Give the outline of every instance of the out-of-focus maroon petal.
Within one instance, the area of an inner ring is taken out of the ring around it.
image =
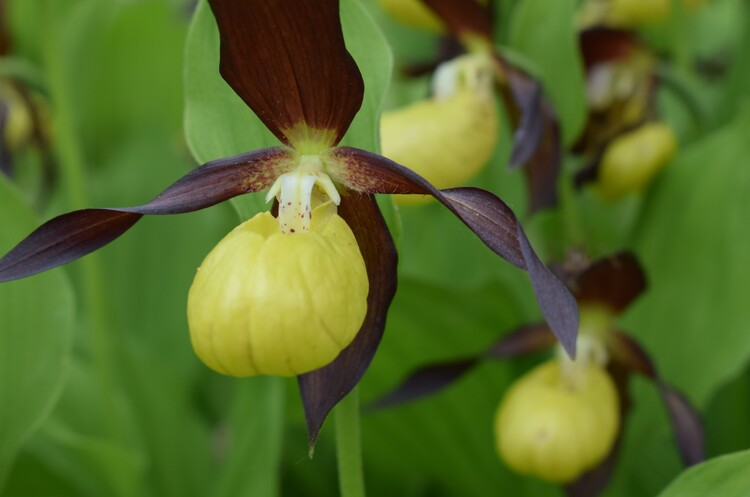
[[[11,178],[13,169],[12,164],[12,158],[7,144],[5,141],[5,134],[8,117],[8,107],[6,103],[0,100],[0,173]]]
[[[271,186],[277,176],[293,165],[291,152],[278,146],[211,162],[195,169],[179,180],[150,202],[142,206],[123,208],[79,210],[56,217],[39,227],[0,260],[0,282],[23,278],[73,261],[108,244],[129,229],[144,215],[176,214],[200,210],[241,194],[265,189]]]
[[[610,346],[613,362],[630,371],[638,373],[653,381],[657,388],[667,409],[678,446],[683,462],[687,465],[697,464],[705,459],[705,444],[703,428],[698,412],[682,394],[662,380],[657,372],[653,362],[643,347],[631,337],[621,332],[617,332],[612,334]]]
[[[436,363],[425,366],[413,372],[396,388],[368,405],[368,409],[381,409],[391,407],[416,400],[420,398],[438,393],[452,384],[479,363],[479,356]]]
[[[598,64],[612,62],[630,55],[638,46],[638,43],[635,32],[602,27],[597,27],[582,31],[579,36],[579,44],[585,68],[588,70]]]
[[[441,18],[455,38],[465,42],[468,36],[483,39],[491,44],[493,35],[491,15],[488,9],[475,0],[421,0]]]
[[[364,322],[354,341],[329,365],[298,377],[300,391],[307,422],[310,445],[314,444],[324,420],[332,408],[355,387],[369,366],[381,340],[385,325],[387,312],[396,290],[397,251],[374,197],[368,194],[349,191],[344,193],[338,212],[346,221],[354,233],[366,265],[369,282],[368,307]]]
[[[511,263],[528,272],[536,298],[543,315],[560,342],[570,355],[574,355],[578,324],[578,313],[576,301],[567,289],[540,260],[532,248],[519,221],[511,209],[501,200],[489,192],[475,188],[457,188],[440,191],[414,172],[382,156],[350,147],[337,147],[327,158],[330,171],[335,178],[351,189],[372,193],[428,194],[440,201],[462,221],[493,251]]]
[[[508,86],[500,86],[505,102],[513,110],[511,118],[516,122],[516,130],[514,136],[514,146],[511,154],[510,167],[515,168],[525,165],[525,172],[529,197],[529,209],[532,213],[539,210],[556,206],[558,201],[557,183],[561,167],[562,148],[559,124],[552,105],[544,96],[541,84],[520,71],[502,62],[503,71],[507,76]]]
[[[509,165],[513,170],[525,164],[532,156],[542,138],[544,131],[543,118],[541,106],[542,96],[542,87],[540,83],[529,78],[517,71],[509,70],[507,74],[509,86],[503,88],[509,88],[514,102],[518,108],[520,116],[518,124],[514,133],[514,143]]]
[[[601,494],[609,482],[614,471],[619,452],[621,446],[622,428],[622,424],[616,441],[606,458],[595,467],[582,475],[575,481],[565,486],[566,494],[570,497],[595,497]]]
[[[620,313],[625,309],[639,296],[643,293],[647,286],[645,274],[634,254],[630,252],[621,252],[612,256],[601,259],[595,262],[578,277],[574,293],[580,303],[597,303],[606,306],[616,313]]]
[[[378,409],[390,407],[408,402],[437,393],[451,385],[469,371],[483,359],[507,359],[537,351],[554,345],[556,340],[554,335],[545,323],[539,323],[521,327],[509,333],[488,347],[486,351],[473,356],[430,364],[422,367],[411,373],[398,387],[371,403],[369,407],[373,409]]]
[[[627,368],[617,362],[609,363],[607,370],[615,385],[619,401],[619,412],[620,420],[616,440],[607,456],[595,467],[585,473],[575,481],[565,487],[567,495],[571,497],[595,497],[602,493],[609,482],[614,471],[621,446],[623,434],[628,414],[632,405],[628,387],[630,377],[632,372]]]
[[[364,83],[356,64],[346,49],[340,23],[339,0],[209,0],[219,27],[221,42],[220,70],[224,79],[282,142],[293,146],[312,141],[332,146],[340,141],[361,105],[364,91]]]
[[[486,351],[485,356],[489,358],[500,359],[506,359],[539,351],[554,345],[556,340],[554,335],[546,323],[533,323],[535,324],[525,325],[506,334]]]
[[[705,460],[705,442],[703,428],[698,412],[682,394],[672,387],[662,381],[658,381],[657,385],[668,411],[683,462],[687,466],[695,465]]]

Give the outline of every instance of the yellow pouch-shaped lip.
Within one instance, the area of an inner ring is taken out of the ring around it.
[[[434,32],[440,32],[444,31],[444,24],[436,14],[420,0],[379,0],[381,8],[386,12],[394,19],[406,25]]]
[[[520,473],[534,475],[546,480],[561,483],[572,481],[604,459],[613,446],[619,426],[619,405],[615,387],[609,375],[600,367],[591,365],[575,385],[567,384],[561,374],[561,365],[559,361],[553,360],[539,366],[516,382],[508,391],[497,413],[495,428],[498,451],[507,464]]]
[[[499,131],[497,111],[493,100],[470,90],[461,90],[456,94],[441,100],[425,100],[397,110],[383,113],[381,124],[382,153],[386,157],[415,171],[440,189],[461,186],[483,168],[491,158],[497,143]],[[427,202],[431,197],[399,195],[395,197],[401,205]]]
[[[269,375],[292,376],[308,372],[329,364],[355,338],[367,311],[368,281],[363,260],[351,229],[331,208],[331,204],[324,204],[313,211],[311,232],[289,235],[280,233],[278,221],[268,212],[259,214],[231,231],[207,256],[197,273],[188,297],[188,318],[193,346],[197,355],[211,368],[220,373],[235,376]]]
[[[615,200],[629,193],[642,190],[671,158],[675,154],[677,146],[676,139],[670,127],[662,123],[649,123],[641,126],[635,130],[620,136],[608,146],[602,158],[597,180],[597,191],[604,199]]]

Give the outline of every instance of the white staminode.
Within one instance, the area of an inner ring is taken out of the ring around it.
[[[276,197],[279,203],[278,221],[282,233],[289,234],[308,232],[310,227],[313,191],[316,185],[323,195],[327,196],[334,204],[339,205],[341,198],[329,176],[323,172],[323,164],[319,156],[306,156],[301,156],[299,165],[295,171],[279,176],[266,195],[267,202]]]

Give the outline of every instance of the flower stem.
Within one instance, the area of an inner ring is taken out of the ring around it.
[[[360,423],[360,410],[358,389],[354,388],[337,406],[335,412],[336,443],[338,464],[339,483],[341,497],[365,497],[365,491],[361,446]]]
[[[583,245],[584,237],[579,214],[573,175],[563,168],[563,177],[560,185],[560,208],[565,232],[567,236],[568,247],[579,247]]]

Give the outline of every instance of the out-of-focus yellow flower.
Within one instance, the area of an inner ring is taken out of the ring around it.
[[[552,360],[539,366],[516,382],[508,391],[496,414],[495,431],[498,451],[509,466],[519,473],[534,475],[546,480],[559,483],[570,482],[602,461],[610,451],[615,441],[619,424],[619,403],[615,386],[606,371],[594,363],[588,364],[571,375],[565,372],[564,364],[557,360]]]
[[[485,54],[475,54],[460,57],[440,66],[434,75],[434,97],[403,108],[383,113],[381,124],[382,151],[383,155],[415,171],[440,189],[460,186],[480,171],[491,158],[497,143],[499,134],[499,121],[492,90],[493,79],[491,62]],[[411,196],[395,196],[399,204],[413,204],[427,202],[431,197]]]
[[[440,32],[444,31],[444,24],[435,13],[420,0],[379,0],[381,8],[396,20],[406,25],[431,31]]]
[[[627,194],[642,190],[662,168],[666,165],[676,152],[677,145],[675,136],[671,128],[663,123],[648,123],[636,129],[617,138],[608,146],[603,155],[597,178],[597,191],[604,199],[615,200]]]
[[[28,142],[33,132],[33,123],[31,114],[21,94],[11,85],[0,80],[0,100],[5,108],[5,123],[1,139],[11,151],[17,150]]]
[[[613,27],[632,28],[643,25],[664,22],[672,14],[672,0],[591,0],[584,5],[579,15],[579,25],[586,27],[597,24],[602,24]],[[706,0],[682,0],[684,8],[690,11],[695,10],[704,4]]]
[[[189,293],[188,316],[192,343],[196,353],[208,366],[220,373],[235,376],[249,376],[263,374],[290,376],[302,374],[327,365],[355,338],[367,311],[368,280],[363,259],[352,231],[329,202],[313,210],[309,231],[292,234],[282,233],[277,219],[267,212],[261,213],[234,229],[207,256],[197,273]]]

